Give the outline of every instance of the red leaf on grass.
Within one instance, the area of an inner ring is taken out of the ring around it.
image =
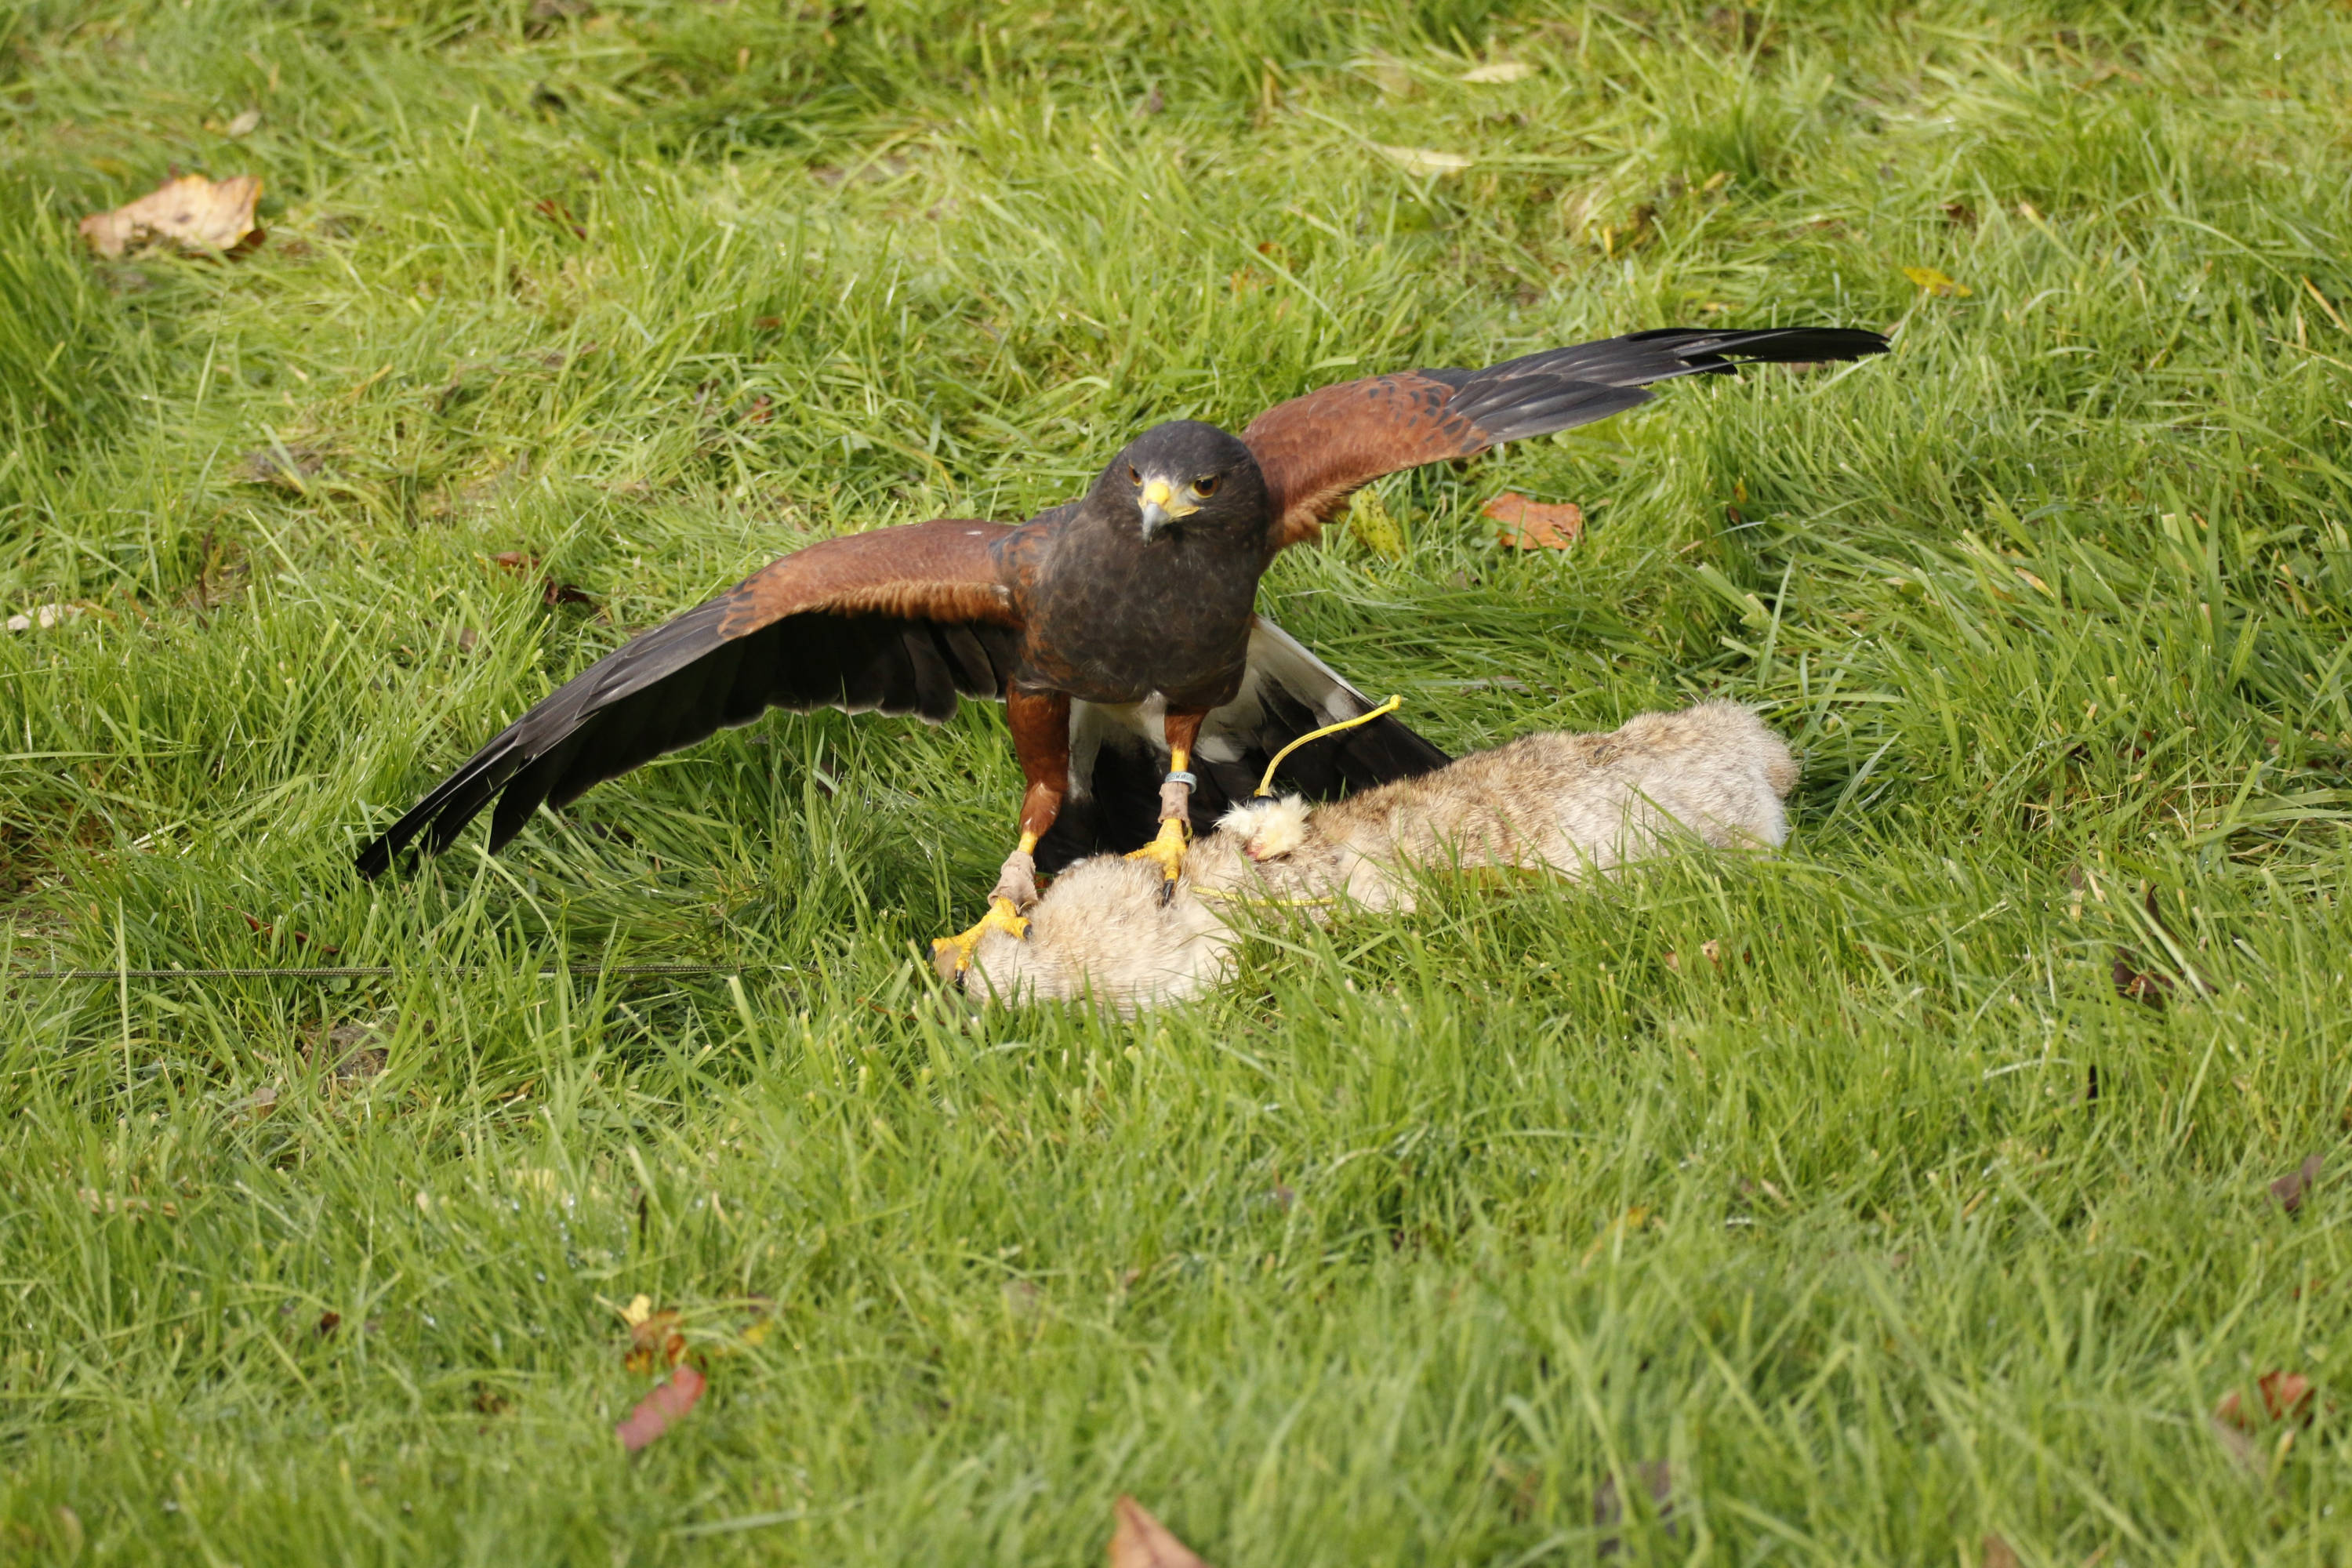
[[[1580,539],[1585,522],[1581,509],[1577,503],[1542,503],[1517,492],[1506,492],[1488,502],[1481,511],[1486,516],[1504,525],[1497,542],[1507,548],[1565,550]]]
[[[706,1378],[691,1363],[680,1363],[667,1382],[657,1386],[640,1402],[626,1418],[616,1426],[615,1433],[627,1453],[638,1452],[663,1436],[668,1428],[690,1411],[706,1388]]]
[[[2256,1383],[2270,1420],[2280,1421],[2293,1418],[2307,1422],[2312,1412],[2314,1388],[2309,1380],[2299,1373],[2275,1371],[2262,1375]],[[2252,1430],[2257,1419],[2244,1408],[2240,1391],[2232,1389],[2222,1397],[2214,1412],[2215,1419],[2244,1430]]]
[[[1109,1568],[1208,1568],[1207,1564],[1130,1496],[1121,1495],[1113,1504],[1117,1528],[1108,1547]]]

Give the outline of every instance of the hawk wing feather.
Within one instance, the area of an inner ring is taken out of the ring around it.
[[[1243,433],[1276,501],[1276,548],[1312,540],[1357,489],[1381,476],[1433,462],[1471,457],[1504,442],[1549,434],[1604,418],[1650,401],[1653,384],[1689,375],[1729,373],[1741,362],[1784,363],[1852,359],[1887,351],[1885,337],[1857,329],[1792,328],[1734,331],[1664,329],[1535,353],[1480,370],[1415,370],[1330,385],[1282,404],[1260,416]]]
[[[573,678],[501,732],[361,853],[358,869],[375,877],[413,847],[438,853],[495,797],[489,848],[503,847],[543,804],[562,807],[597,784],[775,708],[917,714],[936,723],[952,715],[961,696],[1002,699],[1014,662],[1014,616],[988,546],[1011,530],[998,523],[943,519],[821,542],[779,560],[728,592],[635,638]]]

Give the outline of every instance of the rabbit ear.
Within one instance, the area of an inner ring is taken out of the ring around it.
[[[1304,845],[1309,835],[1309,807],[1304,798],[1293,795],[1273,802],[1260,802],[1228,814],[1219,826],[1243,838],[1244,850],[1252,859],[1260,861],[1282,858]]]

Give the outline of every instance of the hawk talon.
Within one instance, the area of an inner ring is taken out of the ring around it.
[[[1175,883],[1181,873],[1187,845],[1189,825],[1185,819],[1171,817],[1162,821],[1159,836],[1150,844],[1128,854],[1127,858],[1155,861],[1164,872],[1160,899],[1162,906],[1171,900]]]
[[[1011,899],[1001,897],[992,898],[987,912],[972,927],[956,935],[933,940],[933,963],[943,977],[952,979],[970,966],[974,950],[989,931],[1001,930],[1017,939],[1024,937],[1030,922],[1017,912]]]

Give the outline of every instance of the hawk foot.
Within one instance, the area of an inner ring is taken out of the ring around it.
[[[1160,890],[1160,901],[1163,906],[1171,901],[1177,879],[1181,873],[1187,845],[1188,825],[1184,819],[1172,817],[1162,821],[1158,837],[1150,844],[1128,855],[1127,858],[1151,860],[1162,867],[1163,878]]]
[[[990,930],[1002,930],[1018,940],[1025,934],[1029,921],[1017,913],[1012,899],[1001,897],[992,898],[988,910],[977,923],[960,934],[933,940],[933,964],[943,978],[952,979],[969,967],[976,947]]]

